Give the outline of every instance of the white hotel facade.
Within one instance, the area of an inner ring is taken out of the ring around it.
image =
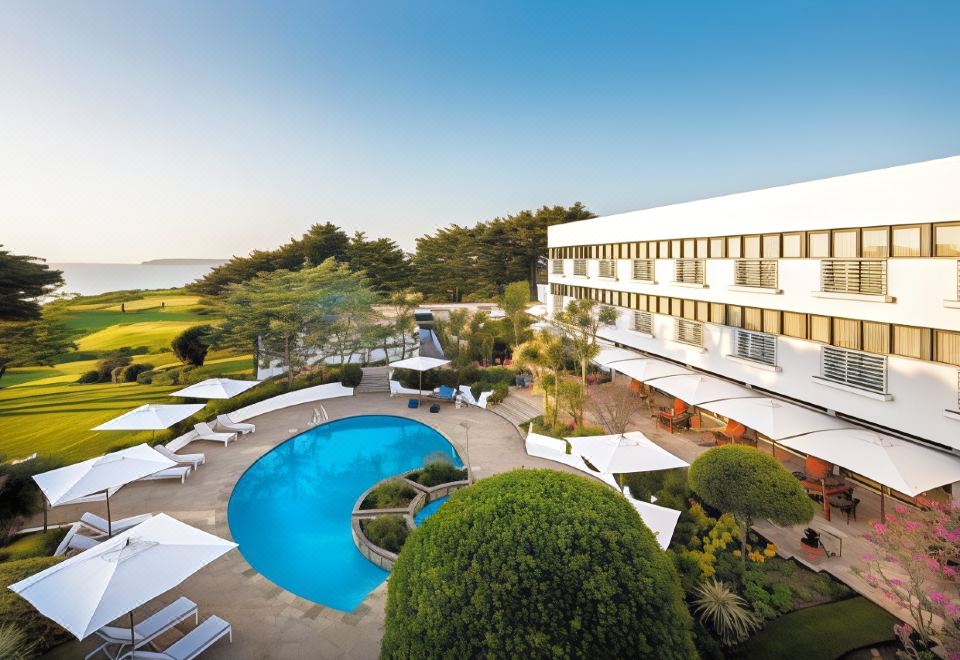
[[[549,227],[549,313],[576,298],[590,298],[619,310],[619,320],[599,333],[604,339],[812,407],[838,417],[951,453],[960,454],[960,197],[960,156],[939,160],[615,215]]]

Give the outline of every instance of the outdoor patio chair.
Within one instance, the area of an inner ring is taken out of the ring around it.
[[[137,479],[136,481],[149,481],[158,480],[179,479],[182,485],[193,468],[188,465],[179,465],[171,467]]]
[[[87,512],[81,516],[79,523],[89,530],[98,535],[104,536],[108,535],[108,521],[105,519],[95,514]],[[151,518],[153,514],[145,514],[112,521],[110,528],[114,535],[125,531]]]
[[[227,413],[221,415],[217,415],[216,421],[219,428],[231,432],[236,432],[241,434],[254,433],[256,428],[254,424],[242,422],[234,422]]]
[[[139,659],[160,660],[191,660],[195,658],[221,638],[227,636],[232,644],[232,627],[228,622],[214,615],[209,617],[181,638],[160,652],[145,651],[141,649],[135,649],[135,658]],[[127,652],[122,658],[134,658],[131,652]]]
[[[79,534],[79,531],[83,528],[82,524],[78,522],[73,524],[52,555],[56,557],[64,555],[71,550],[80,551],[86,550],[97,545],[100,541],[92,537]]]
[[[429,395],[430,398],[453,402],[458,394],[457,390],[451,387],[442,385]]]
[[[134,625],[135,650],[149,643],[175,626],[191,617],[195,618],[195,623],[199,622],[197,604],[185,597],[181,597],[141,622]],[[104,654],[111,658],[117,658],[125,648],[130,646],[131,640],[130,629],[122,626],[105,626],[93,633],[103,641],[95,650],[85,656],[86,660],[100,653]],[[113,653],[109,652],[114,645],[118,647]]]
[[[157,445],[153,448],[167,458],[181,465],[186,465],[196,469],[205,462],[205,455],[202,453],[182,454],[178,454],[170,450],[165,445]]]
[[[202,422],[195,425],[194,428],[198,435],[194,440],[201,440],[223,442],[225,447],[231,442],[235,440],[237,436],[237,432],[225,433],[219,433],[214,431],[207,423]]]

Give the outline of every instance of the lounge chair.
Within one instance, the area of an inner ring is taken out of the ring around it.
[[[230,415],[223,414],[216,417],[218,427],[230,432],[237,432],[243,434],[251,433],[255,432],[255,425],[250,423],[235,422],[228,416]]]
[[[135,643],[135,650],[149,643],[175,626],[191,617],[195,618],[195,623],[199,623],[198,606],[186,597],[181,597],[141,622],[134,625],[133,636]],[[103,641],[95,650],[85,656],[86,660],[102,652],[110,658],[117,658],[125,647],[129,647],[131,642],[130,628],[119,626],[105,626],[93,633]],[[112,646],[118,647],[113,653],[109,652]]]
[[[174,461],[180,465],[186,465],[192,467],[195,471],[201,464],[205,463],[205,455],[202,453],[182,454],[178,454],[170,450],[165,445],[157,445],[153,448],[167,458]]]
[[[89,530],[100,536],[105,536],[109,533],[107,520],[95,514],[87,512],[82,515],[79,523]],[[117,520],[113,520],[110,529],[114,535],[125,531],[151,518],[153,514],[145,514]]]
[[[441,386],[432,392],[429,396],[431,398],[453,402],[456,398],[459,392],[453,388],[441,385]]]
[[[145,651],[141,649],[135,650],[135,658],[139,659],[160,660],[191,660],[195,658],[221,638],[228,636],[232,644],[232,627],[228,622],[214,615],[209,617],[184,636],[160,652]],[[132,652],[128,652],[123,658],[133,658]]]
[[[92,537],[77,533],[84,527],[80,522],[73,524],[56,549],[53,556],[62,556],[71,550],[82,551],[96,546],[100,541]]]
[[[193,468],[188,465],[171,467],[140,478],[136,481],[147,481],[173,479],[179,479],[182,485]]]
[[[195,425],[194,428],[198,435],[192,440],[202,440],[223,442],[225,447],[231,442],[235,440],[237,436],[237,432],[225,433],[219,433],[214,431],[208,424],[202,422]]]

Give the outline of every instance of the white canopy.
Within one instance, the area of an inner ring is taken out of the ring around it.
[[[421,372],[426,371],[448,364],[451,360],[417,356],[390,363],[388,366],[392,369],[400,368],[413,370]]]
[[[174,587],[191,575],[233,548],[236,544],[190,526],[164,514],[158,514],[124,533],[10,586],[13,591],[21,595],[42,613],[81,639]]]
[[[749,389],[715,377],[699,374],[671,376],[657,379],[652,386],[669,394],[691,405],[699,405],[713,401],[736,398],[758,398],[764,396]]]
[[[162,470],[173,467],[177,464],[144,443],[99,457],[32,476],[38,485],[52,507],[53,506],[92,494],[110,490]]]
[[[529,431],[525,443],[526,451],[528,455],[547,459],[567,465],[577,470],[597,478],[619,491],[621,489],[611,474],[607,473],[599,473],[590,469],[584,462],[582,457],[575,453],[571,454],[566,454],[566,443],[562,440]]]
[[[659,470],[683,467],[690,465],[658,446],[641,433],[635,431],[619,435],[591,436],[566,438],[571,444],[573,451],[583,457],[601,472],[618,474]]]
[[[817,431],[851,428],[851,425],[828,415],[786,402],[766,397],[764,398],[747,398],[720,400],[701,406],[711,411],[727,417],[755,430],[771,439],[778,441],[790,437]]]
[[[180,421],[189,417],[204,408],[204,404],[180,404],[172,405],[146,404],[91,429],[95,431],[119,430],[156,430],[165,429]]]
[[[665,361],[647,358],[641,358],[613,362],[610,366],[615,370],[641,382],[673,375],[694,374],[691,370]]]
[[[194,384],[170,394],[170,396],[203,399],[229,399],[260,384],[260,381],[239,380],[226,378],[213,378]]]
[[[591,361],[605,368],[611,366],[612,363],[622,361],[639,359],[641,355],[637,352],[622,348],[609,345],[601,344],[599,354]]]
[[[530,307],[526,310],[529,315],[540,318],[546,316],[547,312],[547,308],[545,304],[537,304]]]
[[[654,534],[659,545],[666,551],[669,545],[681,512],[677,510],[660,506],[635,499],[629,495],[628,488],[625,493],[626,499],[637,511],[644,523]]]
[[[901,439],[876,433],[866,429],[850,428],[838,430],[816,432],[783,441],[784,446],[825,460],[857,473],[907,495],[914,496],[933,488],[960,481],[960,457],[926,447]]]

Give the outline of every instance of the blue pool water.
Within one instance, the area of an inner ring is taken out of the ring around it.
[[[442,504],[448,500],[450,496],[444,496],[425,505],[414,517],[414,521],[418,527],[424,521],[439,509]]]
[[[420,422],[392,416],[359,416],[339,420],[311,429],[281,444],[252,465],[237,482],[228,505],[228,524],[242,554],[255,570],[279,586],[313,602],[351,612],[388,574],[362,557],[351,538],[350,515],[357,498],[376,481],[423,466],[429,455],[439,452],[451,458],[459,468],[463,465],[454,448],[442,435]]]

